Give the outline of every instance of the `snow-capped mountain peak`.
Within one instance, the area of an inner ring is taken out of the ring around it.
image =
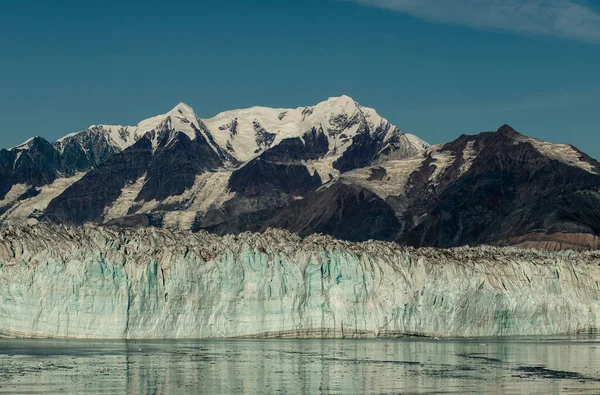
[[[61,153],[70,144],[79,144],[85,152],[90,139],[103,140],[114,150],[123,150],[132,145],[147,133],[154,132],[150,139],[157,144],[159,133],[167,131],[184,133],[193,141],[198,133],[204,136],[215,151],[220,150],[227,152],[241,162],[246,162],[258,156],[264,151],[286,139],[293,138],[303,139],[303,135],[312,130],[322,131],[328,138],[330,153],[339,156],[350,146],[356,134],[366,132],[380,134],[372,137],[386,141],[397,141],[403,133],[372,109],[362,106],[348,95],[335,96],[315,105],[295,108],[272,108],[255,106],[250,108],[223,112],[210,119],[200,119],[192,107],[183,102],[179,103],[166,113],[145,119],[134,126],[108,125],[104,124],[92,125],[84,131],[69,134],[57,140],[54,144]],[[427,144],[416,138],[404,139],[406,144],[413,144],[415,149],[423,149]],[[26,142],[16,147],[21,148],[28,146]]]
[[[180,102],[172,109],[167,113],[170,115],[175,115],[179,114],[180,116],[193,117],[197,117],[192,107],[182,102]]]
[[[195,130],[199,128],[199,120],[193,109],[189,106],[183,103],[180,103],[168,112],[142,121],[133,128],[135,134],[139,137],[143,136],[146,133],[155,130],[167,128],[175,131],[182,132],[188,135],[191,139],[195,139]]]
[[[367,132],[377,139],[388,140],[397,135],[405,135],[373,109],[362,106],[349,96],[344,95],[337,97],[331,97],[317,105],[294,108],[277,108],[255,107],[224,112],[203,121],[218,144],[243,163],[259,155],[270,147],[278,144],[285,139],[300,138],[306,133],[312,130],[322,131],[327,136],[330,154],[340,156],[353,143],[353,139],[358,133]],[[422,149],[424,142],[420,141],[415,148]],[[372,135],[379,132],[378,136]]]
[[[332,113],[353,112],[357,110],[360,106],[355,100],[350,97],[346,95],[335,97],[331,97],[324,101],[318,104],[316,107],[326,109]]]
[[[201,122],[192,108],[186,104],[181,102],[166,113],[145,119],[134,126],[110,125],[103,124],[91,125],[85,130],[78,132],[68,134],[57,140],[55,144],[60,151],[71,139],[84,140],[89,135],[102,136],[109,145],[119,150],[122,150],[132,145],[146,133],[154,131],[159,132],[163,130],[171,130],[177,132],[182,132],[192,139],[196,138],[196,130],[202,130]],[[153,137],[154,140],[157,136],[157,132]]]

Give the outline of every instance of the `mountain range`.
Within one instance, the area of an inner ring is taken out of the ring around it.
[[[76,225],[91,223],[107,226],[150,226],[207,231],[222,234],[282,228],[303,236],[319,232],[349,241],[384,240],[419,247],[448,247],[483,244],[554,249],[600,249],[600,163],[571,145],[548,143],[522,135],[506,124],[492,132],[464,135],[449,143],[431,146],[414,135],[404,133],[373,110],[362,106],[346,95],[329,99],[316,105],[291,109],[257,107],[224,112],[210,119],[200,119],[191,107],[181,103],[167,113],[141,121],[135,126],[95,125],[52,142],[37,136],[15,147],[0,150],[0,225],[52,222]]]

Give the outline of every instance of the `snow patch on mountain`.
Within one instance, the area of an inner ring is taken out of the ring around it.
[[[81,179],[86,174],[82,172],[71,177],[65,178],[58,178],[53,183],[37,188],[38,194],[29,198],[15,202],[7,211],[0,216],[0,224],[5,225],[12,225],[33,224],[38,222],[35,216],[41,214],[46,208],[52,199],[59,195],[70,186]]]
[[[89,128],[81,132],[71,133],[64,136],[57,140],[54,145],[62,153],[67,142],[71,140],[81,140],[85,134],[96,134],[104,137],[107,143],[121,150],[125,149],[136,141],[136,137],[130,135],[131,132],[125,127],[118,125],[91,125]],[[85,151],[86,149],[84,144],[80,144]]]
[[[469,141],[463,151],[462,156],[464,161],[459,170],[460,175],[464,175],[471,167],[473,163],[477,156],[477,151],[474,147],[474,141]]]
[[[217,172],[210,172],[197,176],[194,186],[184,193],[180,198],[174,197],[167,198],[162,204],[178,203],[182,206],[180,209],[166,212],[163,219],[163,226],[167,228],[178,229],[191,229],[198,213],[205,213],[210,210],[222,207],[224,203],[231,199],[235,196],[235,192],[230,192],[228,188],[228,182],[231,175],[230,171],[219,171]]]
[[[337,160],[337,156],[327,156],[317,160],[306,160],[301,162],[306,166],[312,176],[313,175],[318,174],[321,179],[324,183],[335,178],[340,176],[340,172],[333,167],[333,163]]]
[[[122,217],[128,214],[128,212],[142,188],[145,182],[146,174],[144,174],[134,182],[122,188],[120,195],[113,204],[105,209],[104,216],[104,222],[114,219]]]
[[[13,185],[9,191],[5,195],[3,199],[0,199],[0,209],[4,207],[13,203],[27,191],[31,186],[26,184],[17,184]]]
[[[435,169],[429,179],[429,183],[434,186],[439,184],[441,178],[445,172],[452,164],[456,158],[451,152],[447,151],[441,149],[443,145],[436,145],[431,148],[427,153],[434,161],[428,166],[434,166]]]
[[[140,122],[135,128],[135,134],[142,135],[150,131],[158,129],[160,125],[167,121],[170,122],[170,126],[172,130],[183,132],[191,139],[195,139],[195,130],[193,126],[198,119],[193,109],[189,106],[183,103],[180,103],[171,110],[165,114],[164,114],[149,118]]]
[[[405,196],[408,191],[410,175],[419,169],[425,159],[420,156],[401,160],[390,160],[381,165],[353,170],[345,173],[340,176],[340,180],[347,184],[355,184],[360,185],[370,190],[383,199],[385,199],[390,196]],[[384,170],[381,178],[373,176],[378,171]]]
[[[145,176],[141,177],[134,183],[124,187],[120,196],[104,213],[104,223],[126,216],[132,211],[139,214],[161,213],[163,216],[162,221],[163,227],[190,230],[198,213],[204,213],[213,208],[220,208],[227,201],[234,197],[235,193],[229,191],[228,182],[232,171],[225,171],[208,172],[197,175],[193,186],[180,195],[170,196],[161,201],[154,199],[147,202],[135,202],[136,198],[144,184]]]

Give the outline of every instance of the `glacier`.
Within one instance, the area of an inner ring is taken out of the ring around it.
[[[263,233],[218,236],[207,233],[151,228],[122,229],[87,225],[79,228],[56,225],[39,224],[34,226],[0,227],[0,337],[128,339],[270,337],[350,338],[412,336],[460,337],[565,334],[592,331],[598,329],[600,313],[600,252],[550,252],[491,247],[440,249],[417,249],[379,241],[354,243],[337,240],[329,236],[313,235],[303,239],[286,231],[270,229]]]

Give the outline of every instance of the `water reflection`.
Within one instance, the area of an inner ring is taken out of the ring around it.
[[[544,339],[460,340],[406,339],[398,340],[266,340],[186,341],[63,341],[41,340],[0,340],[0,393],[143,393],[147,394],[186,393],[268,393],[281,392],[310,394],[321,393],[422,393],[433,392],[456,393],[516,393],[600,392],[600,336],[590,335],[581,337]]]

